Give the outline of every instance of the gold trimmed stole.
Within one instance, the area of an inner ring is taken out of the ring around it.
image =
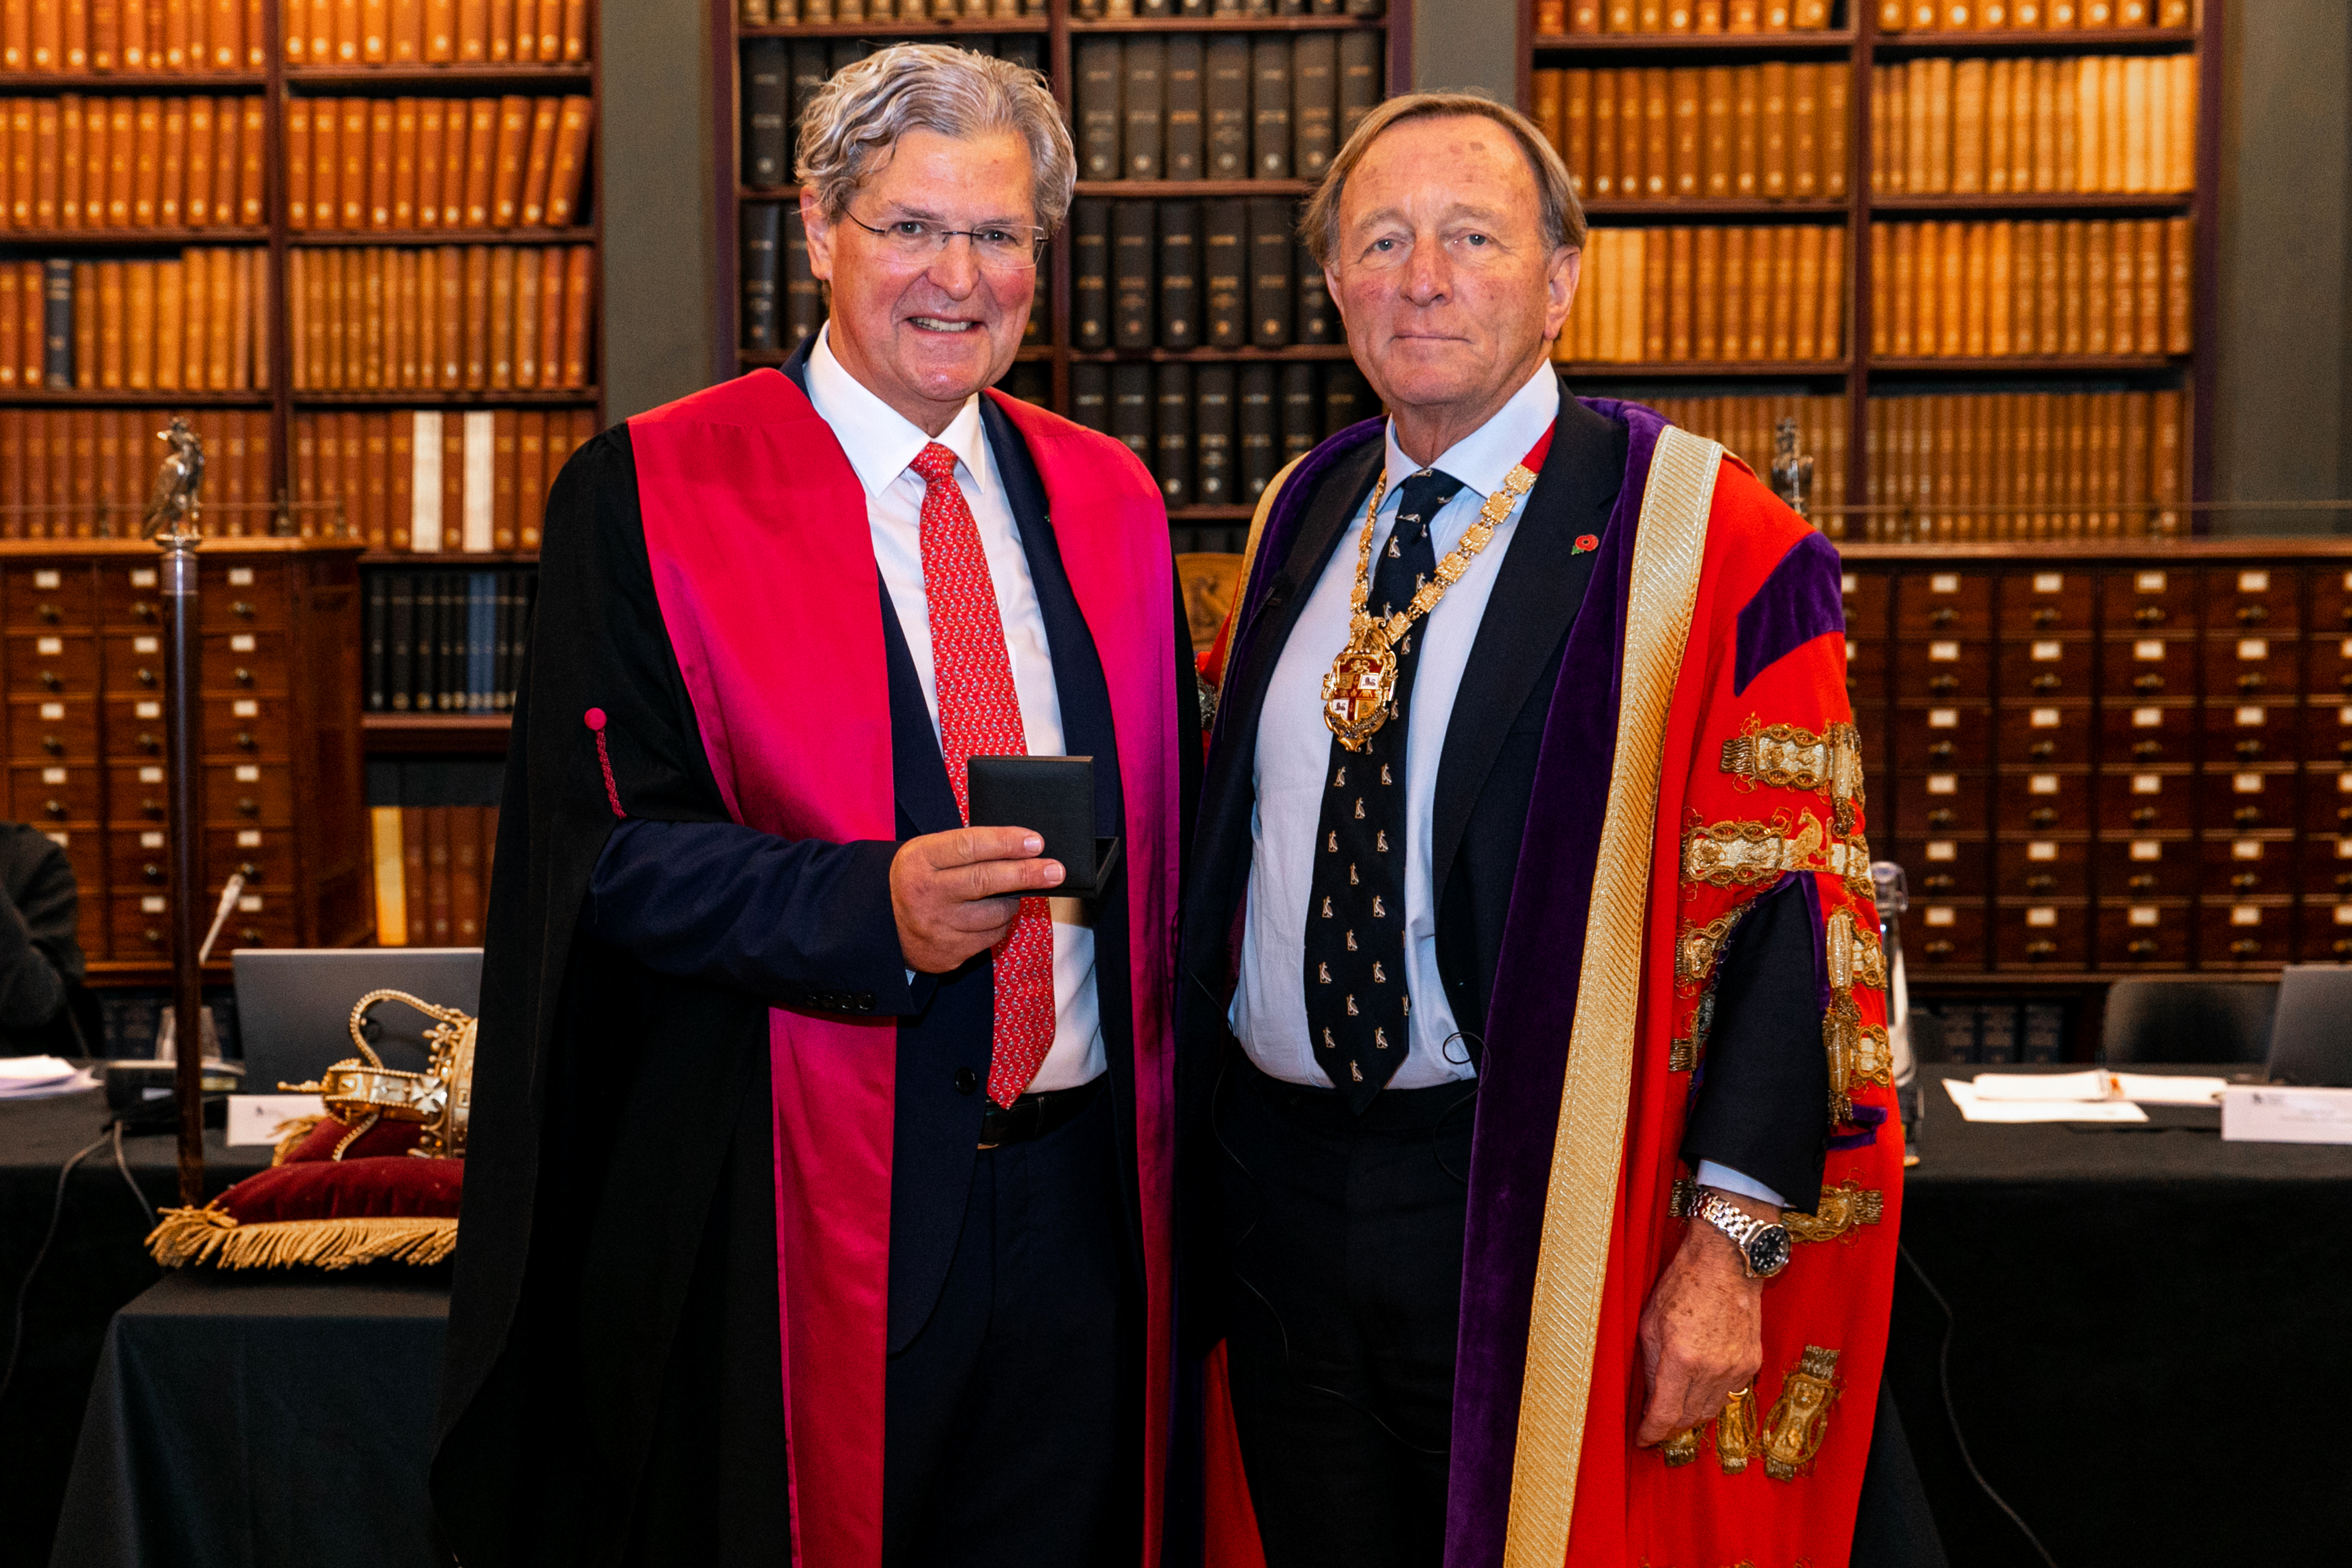
[[[1569,1541],[1620,1179],[1643,972],[1643,949],[1664,727],[1685,653],[1723,447],[1669,426],[1660,433],[1650,465],[1632,562],[1615,752],[1599,846],[1535,1279],[1504,1560],[1507,1568],[1559,1568]]]

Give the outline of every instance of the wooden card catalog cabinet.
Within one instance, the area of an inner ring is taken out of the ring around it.
[[[1854,709],[1869,772],[1868,832],[1875,852],[1905,865],[1914,903],[1904,931],[1906,954],[1919,975],[2255,968],[2296,961],[2352,961],[2352,542],[2207,540],[2134,552],[2080,544],[1949,547],[1846,544],[1843,584]]]
[[[359,712],[361,637],[356,546],[250,539],[209,542],[198,552],[202,873],[209,909],[234,871],[247,882],[214,949],[216,959],[241,946],[341,945],[364,939],[370,917]],[[78,876],[82,950],[92,960],[159,962],[169,957],[169,787],[165,767],[164,666],[157,550],[145,542],[0,542],[0,665],[6,689],[7,810],[63,845]]]

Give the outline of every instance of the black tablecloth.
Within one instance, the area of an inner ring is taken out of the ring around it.
[[[84,1421],[52,1559],[55,1568],[432,1568],[425,1481],[447,1305],[446,1270],[381,1268],[362,1278],[270,1278],[187,1269],[166,1279],[123,1309],[111,1324]]]
[[[1983,1474],[2034,1529],[2062,1566],[2343,1562],[2352,1462],[2336,1429],[2352,1381],[2352,1341],[2344,1325],[2352,1270],[2352,1148],[2221,1142],[2218,1110],[2149,1109],[2149,1126],[1968,1124],[1936,1080],[1923,1086],[1923,1160],[1906,1181],[1904,1243],[1956,1312],[1949,1381],[1962,1432]],[[1946,1420],[1936,1370],[1945,1318],[1912,1274],[1898,1270],[1891,1362],[1895,1394],[1955,1568],[2039,1561],[1968,1478]],[[2241,1067],[2147,1069],[2225,1076]],[[1923,1068],[1935,1079],[1980,1068]]]
[[[110,1149],[102,1148],[84,1160],[68,1181],[57,1237],[26,1299],[24,1340],[13,1382],[0,1403],[0,1568],[39,1568],[49,1561],[49,1542],[108,1320],[162,1276],[142,1247],[148,1220],[114,1164]],[[0,1104],[0,1356],[5,1356],[8,1313],[48,1224],[61,1165],[101,1131],[109,1117],[100,1090],[47,1100]],[[177,1202],[176,1138],[169,1132],[125,1137],[124,1159],[150,1205]],[[268,1147],[227,1148],[215,1130],[205,1140],[208,1195],[268,1164]]]

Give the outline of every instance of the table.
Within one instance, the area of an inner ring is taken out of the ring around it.
[[[332,1563],[338,1568],[433,1568],[426,1483],[448,1298],[447,1270],[386,1266],[345,1276],[176,1271],[124,1308],[110,1325],[79,1443],[51,1561],[58,1568],[233,1568]]]
[[[2218,1110],[2150,1108],[2147,1127],[1968,1124],[1937,1081],[1979,1068],[1923,1068],[1923,1159],[1906,1182],[1904,1244],[1955,1310],[1949,1379],[1960,1426],[1979,1467],[2064,1567],[2342,1561],[2342,1505],[2352,1478],[2336,1430],[2343,1397],[2352,1390],[2352,1342],[2342,1327],[2352,1271],[2352,1148],[2221,1142]],[[1936,1367],[1945,1319],[1913,1274],[1898,1269],[1889,1373],[1954,1568],[2038,1561],[1968,1477],[1946,1422]],[[2242,1065],[2135,1069],[2227,1076]]]
[[[119,1308],[155,1283],[162,1273],[142,1250],[148,1222],[114,1165],[110,1150],[102,1148],[83,1161],[68,1183],[57,1236],[26,1304],[25,1339],[13,1381],[0,1408],[0,1568],[42,1568],[49,1560],[49,1544],[107,1323]],[[5,1347],[7,1314],[47,1226],[61,1165],[102,1130],[109,1117],[101,1090],[47,1100],[0,1103],[0,1347]],[[176,1139],[166,1131],[124,1138],[125,1161],[150,1205],[177,1202]],[[206,1132],[207,1196],[268,1164],[268,1147],[227,1148],[218,1130]]]

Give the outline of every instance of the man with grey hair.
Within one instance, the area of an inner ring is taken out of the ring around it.
[[[1171,1358],[1172,941],[1182,808],[1199,765],[1196,694],[1157,487],[1121,445],[997,394],[1034,302],[1038,256],[1069,205],[1076,161],[1056,106],[1035,73],[942,46],[903,44],[846,67],[815,95],[800,125],[801,212],[830,320],[791,361],[635,417],[581,450],[550,498],[539,636],[517,710],[485,959],[480,1055],[434,1497],[465,1563],[1114,1564],[1152,1561],[1162,1512]],[[983,816],[975,757],[1068,754],[1092,763],[1054,818]]]
[[[1295,462],[1263,496],[1219,669],[1222,694],[1187,895],[1180,1009],[1202,1281],[1223,1280],[1223,1365],[1240,1465],[1208,1464],[1211,1479],[1239,1474],[1272,1566],[1845,1563],[1873,1438],[1901,1177],[1856,742],[1845,696],[1837,556],[1733,458],[1634,405],[1570,396],[1548,362],[1580,282],[1583,221],[1559,156],[1524,117],[1479,97],[1416,93],[1381,105],[1336,157],[1303,222],[1359,364],[1388,408]]]

